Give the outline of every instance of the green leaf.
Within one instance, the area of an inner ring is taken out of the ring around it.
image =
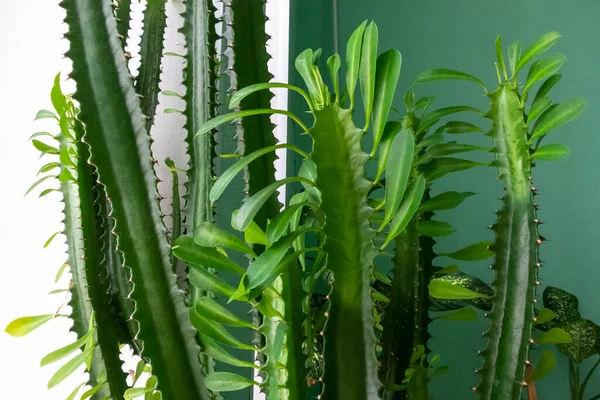
[[[370,122],[373,105],[375,89],[377,55],[378,39],[378,29],[376,24],[372,21],[365,29],[362,42],[359,77],[366,122],[364,130],[366,131]]]
[[[253,161],[260,157],[276,150],[284,148],[297,149],[296,147],[285,144],[279,144],[281,145],[270,146],[254,152],[242,158],[230,167],[224,172],[219,177],[215,182],[210,191],[210,200],[213,204],[218,200],[227,187],[235,177],[239,173]],[[299,154],[307,156],[305,153],[302,152]]]
[[[55,155],[59,154],[59,153],[58,149],[43,142],[34,139],[33,141],[32,139],[32,143],[36,149],[45,154],[55,154]]]
[[[417,164],[423,164],[429,162],[433,159],[441,156],[467,152],[479,150],[484,150],[489,151],[489,149],[483,147],[457,143],[455,142],[449,142],[447,143],[441,143],[433,146],[429,148],[425,154],[418,160]]]
[[[532,158],[542,161],[548,161],[561,159],[567,156],[571,152],[567,146],[560,144],[549,144],[540,147],[536,150],[532,156]]]
[[[210,338],[205,335],[200,334],[203,352],[210,357],[214,359],[228,364],[233,366],[249,368],[261,368],[258,366],[250,362],[240,360],[234,357],[217,344],[214,340]]]
[[[48,295],[64,293],[69,292],[69,289],[54,289],[48,293]]]
[[[86,360],[92,353],[95,347],[91,347],[79,354],[69,361],[58,370],[50,379],[48,383],[48,389],[52,388],[61,382],[78,369]]]
[[[145,395],[148,393],[152,393],[154,390],[154,388],[149,388],[143,387],[145,388],[131,388],[126,390],[124,394],[124,399],[127,400],[131,400],[138,399],[140,396]]]
[[[378,182],[386,168],[389,157],[390,152],[395,138],[403,129],[401,122],[389,121],[385,125],[380,144],[378,158],[378,163],[376,179],[373,181]],[[412,137],[412,133],[407,129],[408,135],[409,133]]]
[[[473,124],[462,121],[448,121],[445,126],[445,133],[454,134],[470,133],[475,132],[480,132],[484,133],[485,131],[477,126]]]
[[[43,131],[45,132],[37,132],[33,134],[29,137],[29,140],[34,139],[32,138],[46,136],[54,139],[55,138],[53,134]]]
[[[66,399],[67,400],[75,400],[75,398],[77,394],[81,388],[81,387],[85,385],[87,383],[82,383],[76,387]]]
[[[471,290],[445,281],[436,279],[431,281],[429,285],[429,292],[430,296],[437,298],[444,299],[454,299],[458,300],[467,299],[473,299],[477,298],[488,297],[485,295]]]
[[[468,246],[460,250],[450,253],[442,253],[438,255],[445,256],[456,260],[463,261],[475,261],[484,260],[489,258],[493,256],[493,252],[489,248],[493,243],[487,241],[483,241]]]
[[[500,69],[504,75],[506,79],[508,79],[507,74],[506,66],[504,58],[502,46],[501,41],[501,37],[497,36],[495,43],[496,52],[496,56],[498,63]]]
[[[30,316],[18,318],[13,321],[6,327],[5,331],[10,335],[15,337],[19,337],[24,336],[41,326],[47,322],[54,318],[54,314],[46,314],[44,315]]]
[[[327,65],[332,82],[337,103],[340,101],[339,84],[339,78],[338,74],[341,66],[341,57],[337,54],[333,54],[335,55],[330,56],[327,61]]]
[[[444,365],[435,369],[429,378],[446,374],[450,372],[450,368],[448,365]]]
[[[90,398],[95,394],[101,389],[103,385],[107,384],[107,382],[103,382],[95,386],[83,393],[81,399],[79,400],[84,400]]]
[[[48,238],[46,242],[45,242],[43,247],[46,248],[50,245],[54,238],[59,234],[64,233],[61,231],[57,231]]]
[[[556,314],[551,310],[547,308],[543,308],[537,313],[536,318],[535,325],[544,324],[552,320],[556,317]]]
[[[572,341],[571,335],[563,329],[559,328],[553,328],[548,331],[542,333],[535,338],[535,342],[539,344],[558,344],[571,343]]]
[[[560,325],[572,338],[572,342],[560,344],[557,347],[558,350],[569,358],[577,363],[581,363],[588,358],[598,353],[600,345],[600,327],[591,321],[580,317],[578,319],[569,321]]]
[[[432,146],[437,144],[443,141],[444,137],[442,133],[435,133],[433,134],[428,136],[421,140],[417,145],[416,150],[418,151],[429,146]]]
[[[165,108],[163,111],[164,114],[182,114],[185,112],[183,111],[178,109],[172,108]]]
[[[68,266],[68,264],[64,262],[57,272],[56,276],[55,277],[55,282],[56,284],[61,277],[65,270]]]
[[[256,222],[252,221],[249,225],[244,232],[244,239],[247,243],[258,244],[265,246],[269,246],[270,242],[267,239],[265,233]],[[235,215],[232,215],[232,221],[235,217]],[[234,214],[238,213],[236,211]]]
[[[392,284],[392,282],[391,278],[390,278],[379,270],[380,269],[375,268],[374,271],[374,278],[381,282],[388,285]]]
[[[384,220],[379,229],[380,233],[385,226],[389,223],[396,214],[403,200],[409,178],[411,173],[415,143],[413,135],[410,131],[405,129],[398,133],[392,142],[389,157],[387,158],[386,173],[385,199],[386,203]]]
[[[291,183],[302,181],[303,179],[299,177],[290,177],[272,183],[260,190],[245,201],[242,206],[238,211],[234,221],[232,219],[232,227],[239,231],[245,230],[250,224],[256,215],[263,206],[267,200],[273,196],[281,186]]]
[[[557,32],[549,32],[541,37],[536,41],[529,47],[524,52],[516,65],[515,74],[517,73],[534,58],[545,51],[552,47],[556,42],[561,35]]]
[[[61,163],[65,166],[69,167],[76,168],[75,164],[72,160],[68,152],[68,148],[64,146],[60,152],[59,158]]]
[[[258,385],[258,383],[243,376],[234,373],[226,372],[213,372],[208,375],[205,381],[206,385],[211,391],[218,392],[225,392],[241,390],[254,385]]]
[[[320,82],[317,76],[318,69],[313,64],[314,55],[312,49],[307,49],[298,55],[295,61],[295,67],[307,86],[308,91],[318,106],[322,106],[325,100],[323,97],[322,87],[319,86]]]
[[[66,113],[60,116],[59,125],[61,132],[62,135],[70,140],[70,141],[75,142],[76,140],[74,136],[73,135],[73,126],[71,117],[69,117]]]
[[[183,98],[183,96],[176,92],[167,90],[163,90],[159,92],[161,93],[160,94],[165,96],[169,96]]]
[[[550,90],[559,82],[562,77],[562,75],[561,74],[557,74],[550,77],[541,85],[536,94],[533,101],[534,103],[538,101],[540,99],[547,96]]]
[[[44,173],[49,171],[55,168],[60,167],[60,164],[56,162],[50,162],[41,167],[37,174],[38,176],[40,173]]]
[[[346,55],[346,85],[350,102],[350,108],[352,109],[354,105],[354,97],[356,85],[358,77],[361,59],[361,51],[364,33],[367,23],[366,19],[352,34],[347,44]]]
[[[190,282],[194,287],[230,298],[234,294],[235,290],[232,286],[227,283],[208,271],[202,267],[192,265],[191,265],[192,268],[189,273],[189,278]]]
[[[454,310],[450,311],[446,313],[437,315],[431,319],[435,320],[442,319],[456,321],[473,321],[477,320],[478,316],[477,312],[473,308],[469,307],[467,307]]]
[[[511,75],[514,76],[516,72],[516,66],[520,58],[521,52],[521,42],[519,41],[515,41],[509,46],[508,51],[509,68],[510,68]]]
[[[284,210],[275,217],[268,225],[266,231],[266,237],[269,243],[273,243],[280,239],[284,235],[286,234],[291,221],[296,217],[297,213],[301,211],[304,206],[310,204],[306,202],[291,204]]]
[[[462,193],[454,191],[448,191],[435,196],[420,205],[419,210],[421,213],[429,211],[449,210],[454,208],[461,204],[465,199],[465,197]]]
[[[476,83],[485,89],[486,88],[482,81],[473,76],[469,74],[458,71],[447,69],[433,69],[422,72],[418,75],[413,84],[444,80],[460,80],[471,81]]]
[[[425,176],[428,182],[438,179],[450,173],[470,169],[479,166],[486,166],[486,163],[478,162],[462,159],[447,157],[438,157],[425,164],[420,165],[419,169]]]
[[[381,247],[381,251],[397,236],[405,229],[417,210],[420,204],[426,188],[426,180],[422,175],[418,175],[412,182],[408,189],[406,194],[403,199],[399,209],[391,223],[389,232],[385,242]]]
[[[43,177],[38,180],[31,186],[30,187],[25,194],[25,196],[38,186],[40,184],[46,180],[52,178],[56,178],[56,176],[49,175]]]
[[[549,350],[544,350],[540,359],[533,371],[530,381],[534,382],[539,380],[549,375],[553,371],[556,366],[557,362],[555,355]]]
[[[91,330],[75,342],[52,352],[47,355],[41,360],[40,365],[43,366],[57,361],[71,354],[78,349],[85,345],[85,344],[94,332],[95,331]]]
[[[53,86],[51,90],[51,101],[55,109],[59,115],[63,114],[67,107],[67,103],[65,97],[61,91],[60,82],[60,72],[55,77]]]
[[[288,111],[284,110],[266,108],[264,109],[243,110],[221,115],[208,121],[199,128],[198,132],[196,132],[196,136],[206,134],[220,125],[242,118],[257,115],[264,115],[279,114],[287,116],[296,122],[304,131],[308,131],[308,129],[296,115]],[[178,112],[182,111],[176,110]]]
[[[199,332],[219,342],[234,348],[253,351],[258,350],[254,347],[246,344],[239,341],[220,324],[202,317],[196,313],[194,309],[190,308],[189,314],[193,325]]]
[[[264,90],[279,88],[289,89],[296,92],[300,94],[304,97],[307,102],[309,106],[311,106],[311,102],[309,97],[305,91],[293,85],[283,83],[273,82],[268,82],[266,83],[259,83],[247,86],[239,90],[232,95],[229,104],[229,109],[232,110],[239,106],[242,101],[248,96],[257,92]]]
[[[449,224],[444,222],[432,220],[426,220],[424,221],[420,221],[417,225],[417,232],[423,236],[436,237],[441,237],[450,235],[455,231],[453,227]]]
[[[373,107],[373,130],[374,144],[372,153],[375,153],[384,133],[384,130],[392,104],[398,81],[400,75],[402,60],[401,54],[397,50],[391,49],[380,55],[377,59],[374,100]]]
[[[63,183],[68,182],[76,182],[76,179],[68,168],[63,168],[58,176],[58,178],[59,182]]]
[[[435,272],[436,275],[442,275],[455,273],[459,271],[459,269],[458,265],[451,265],[446,267],[445,267]]]
[[[551,131],[563,125],[579,116],[583,111],[587,103],[586,99],[579,98],[575,98],[566,101],[560,104],[546,115],[544,118],[534,130],[531,136],[530,141],[538,137],[542,137]]]
[[[199,297],[195,303],[195,310],[200,316],[224,325],[239,327],[245,327],[253,329],[257,329],[252,323],[243,320],[232,313],[220,304],[208,297]]]
[[[556,54],[546,59],[539,60],[533,63],[529,70],[527,79],[523,89],[524,96],[532,86],[540,81],[549,77],[557,72],[562,66],[566,60],[566,57],[562,54]]]
[[[436,98],[432,96],[427,96],[429,97],[424,97],[418,100],[414,106],[414,110],[418,110],[422,109],[424,114],[426,112],[429,107],[433,102]]]
[[[446,116],[461,112],[470,111],[483,115],[483,112],[473,107],[467,106],[452,106],[439,109],[423,117],[418,127],[417,134],[421,133],[426,131],[438,122],[442,118]]]
[[[539,99],[534,102],[527,117],[527,122],[529,123],[537,118],[541,115],[552,105],[552,101],[549,97],[545,96],[545,97]]]
[[[208,247],[229,249],[256,257],[256,253],[241,239],[209,222],[202,222],[194,229],[194,241],[201,246]]]
[[[57,120],[58,120],[58,117],[51,111],[42,109],[38,111],[35,118],[33,119],[36,120],[49,118],[53,118]]]
[[[172,252],[178,258],[186,262],[191,264],[193,268],[198,268],[196,266],[201,266],[207,268],[213,268],[220,271],[230,272],[241,275],[245,273],[245,270],[235,262],[211,247],[200,246],[191,238],[187,236],[180,236],[173,244]]]
[[[48,194],[52,192],[54,192],[59,191],[56,189],[46,189],[40,193],[38,197],[40,198],[43,197]]]

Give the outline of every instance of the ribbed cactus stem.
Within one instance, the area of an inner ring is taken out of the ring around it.
[[[496,234],[496,241],[490,248],[495,254],[493,269],[496,275],[493,286],[495,292],[492,309],[488,315],[491,325],[485,336],[489,342],[481,353],[484,358],[484,364],[478,371],[482,378],[475,390],[483,400],[500,400],[520,398],[525,379],[526,362],[529,358],[534,310],[534,301],[537,282],[538,256],[538,245],[541,241],[537,229],[535,207],[533,196],[535,190],[531,183],[531,163],[521,100],[516,88],[507,82],[489,95],[492,107],[487,115],[492,124],[490,134],[494,141],[495,164],[498,168],[500,177],[505,183],[505,192],[502,198],[503,207],[497,214],[499,218],[492,228]]]

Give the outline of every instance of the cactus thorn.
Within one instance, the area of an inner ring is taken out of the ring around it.
[[[477,387],[473,387],[471,388],[473,392],[477,392],[477,390],[478,392]]]
[[[526,387],[528,386],[528,383],[526,381],[522,381],[521,383],[520,381],[520,385]]]
[[[542,264],[539,262],[537,262],[536,265],[536,267],[542,267]]]
[[[537,299],[533,299],[532,303],[533,302],[534,303],[538,303],[538,300]]]
[[[533,339],[531,338],[530,337],[529,342],[530,344],[534,344],[535,343]]]

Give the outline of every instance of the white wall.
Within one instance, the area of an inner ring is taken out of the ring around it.
[[[63,295],[46,295],[50,290],[67,287],[68,273],[58,284],[54,284],[55,274],[66,258],[64,240],[60,235],[46,250],[42,245],[51,234],[61,229],[61,207],[58,194],[51,194],[41,199],[37,199],[37,191],[24,198],[23,194],[34,181],[39,167],[48,161],[38,159],[39,153],[27,139],[33,132],[56,129],[50,122],[32,122],[38,109],[51,107],[49,93],[54,76],[59,71],[68,72],[71,63],[62,57],[69,44],[61,38],[66,29],[62,22],[65,13],[58,6],[58,0],[0,0],[0,122],[1,141],[0,150],[0,266],[2,273],[0,281],[0,382],[2,399],[63,399],[83,380],[83,376],[75,374],[49,392],[46,387],[47,382],[59,365],[39,367],[39,360],[48,353],[73,341],[75,335],[68,333],[70,322],[65,319],[54,320],[23,338],[14,338],[3,332],[9,322],[20,316],[54,313],[65,300]],[[271,19],[267,28],[276,39],[270,43],[270,51],[274,57],[270,67],[279,81],[287,81],[287,55],[289,7],[289,0],[274,0],[269,4],[268,13]],[[159,161],[169,156],[181,167],[186,159],[181,144],[183,137],[183,117],[175,114],[158,115],[153,148]],[[166,38],[166,51],[181,51],[182,38],[175,32],[182,22],[177,13],[182,9],[181,0],[173,0],[168,3],[168,30]],[[181,92],[181,60],[169,56],[165,64],[161,88]],[[161,97],[159,113],[166,107],[181,108],[181,101],[171,97]],[[168,196],[171,176],[162,169],[158,174],[164,181],[158,188]],[[286,93],[278,93],[274,101],[276,108],[287,108]],[[170,213],[170,200],[163,201],[164,212]],[[285,138],[285,130],[280,129],[277,136]],[[280,158],[279,165],[285,166],[285,158]],[[129,42],[134,51],[136,40]]]

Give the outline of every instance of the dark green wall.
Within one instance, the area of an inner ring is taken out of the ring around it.
[[[595,205],[600,204],[600,179],[597,166],[600,134],[595,116],[600,104],[600,78],[597,73],[600,50],[600,2],[593,0],[564,1],[550,0],[454,1],[444,0],[413,1],[403,0],[338,0],[339,37],[341,50],[353,29],[365,19],[374,19],[379,26],[380,52],[394,46],[403,54],[401,83],[396,105],[401,108],[401,95],[418,72],[435,66],[457,69],[476,75],[492,88],[496,80],[494,64],[494,39],[500,33],[505,46],[518,39],[527,45],[547,31],[558,30],[563,36],[553,50],[566,54],[568,61],[563,68],[564,78],[551,93],[555,103],[577,95],[587,98],[589,103],[584,115],[564,128],[550,134],[547,141],[566,143],[573,153],[564,160],[540,164],[534,171],[535,184],[539,192],[541,231],[549,240],[540,250],[545,266],[541,272],[542,284],[540,295],[545,285],[559,286],[577,295],[581,300],[580,310],[584,316],[600,324],[600,264],[596,261],[597,245],[600,241],[600,216]],[[478,196],[472,197],[457,210],[440,215],[459,231],[438,245],[440,251],[456,249],[476,241],[494,238],[486,227],[495,221],[494,210],[501,204],[496,198],[502,194],[502,183],[495,181],[495,170],[490,167],[455,174],[435,184],[434,193],[449,189],[478,192]],[[470,388],[478,381],[472,370],[482,365],[475,352],[485,346],[480,334],[488,326],[484,320],[476,323],[437,322],[432,325],[431,350],[441,354],[444,362],[451,365],[452,372],[433,381],[433,400],[461,400],[473,398]],[[333,48],[331,1],[297,0],[292,8],[291,59],[304,47],[324,47],[324,56]],[[474,105],[485,110],[489,104],[478,87],[464,83],[448,83],[424,86],[416,91],[420,95],[435,95],[437,107],[458,104]],[[538,384],[539,397],[544,400],[568,399],[567,363],[559,353],[559,366],[550,376]],[[460,267],[490,282],[492,278],[487,263],[466,263]],[[600,372],[590,383],[587,400],[600,392]],[[490,141],[483,137],[471,137],[464,142],[490,145]],[[297,76],[293,70],[291,80],[297,84]],[[478,159],[489,160],[489,155],[479,155]],[[292,102],[292,109],[298,112],[298,105]],[[470,120],[483,126],[483,120]],[[442,266],[448,261],[440,260]]]

